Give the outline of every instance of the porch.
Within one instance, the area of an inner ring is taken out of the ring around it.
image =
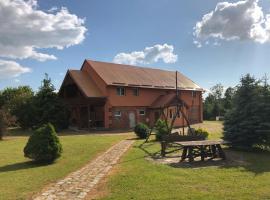
[[[69,104],[71,113],[70,118],[70,125],[71,127],[75,127],[82,130],[87,130],[104,129],[105,127],[105,105],[106,99],[102,98],[89,98],[79,104]]]

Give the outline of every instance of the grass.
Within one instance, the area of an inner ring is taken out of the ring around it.
[[[173,199],[212,200],[218,199],[239,200],[265,200],[270,199],[270,153],[265,153],[245,152],[225,150],[234,154],[240,159],[245,161],[244,164],[228,164],[215,166],[199,167],[193,167],[193,164],[186,167],[175,167],[163,164],[157,164],[145,159],[149,155],[145,152],[155,153],[161,149],[158,143],[149,143],[144,146],[144,152],[139,146],[143,141],[137,141],[135,145],[123,158],[117,168],[114,174],[110,176],[106,187],[109,192],[102,200],[141,199],[155,200],[162,199]],[[220,130],[221,123],[217,122],[205,122],[202,126],[210,128],[214,130]],[[221,136],[221,132],[215,132],[210,137],[215,139]]]
[[[9,137],[5,140],[0,142],[0,150],[1,154],[0,161],[0,200],[19,199],[27,199],[29,198],[47,184],[63,177],[81,167],[89,161],[99,153],[105,150],[115,143],[128,136],[120,135],[77,135],[75,136],[61,136],[60,140],[63,146],[63,152],[62,157],[53,164],[49,165],[38,165],[34,164],[23,156],[23,149],[27,141],[27,137]]]

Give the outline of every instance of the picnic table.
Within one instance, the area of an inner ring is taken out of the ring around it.
[[[210,157],[210,159],[218,158],[222,158],[224,161],[226,158],[224,151],[222,149],[221,145],[224,144],[228,144],[228,142],[221,140],[200,140],[198,141],[185,141],[175,142],[178,144],[182,146],[183,146],[183,150],[181,158],[181,161],[184,161],[187,157],[189,161],[190,162],[194,161],[194,158],[199,157],[201,157],[201,159],[203,162],[205,158]]]

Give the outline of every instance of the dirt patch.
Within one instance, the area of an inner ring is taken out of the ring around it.
[[[158,155],[154,157],[149,156],[145,158],[147,160],[156,164],[161,164],[168,165],[175,168],[195,168],[216,167],[237,166],[245,166],[249,164],[245,159],[243,155],[239,152],[235,152],[230,150],[225,150],[226,157],[226,161],[219,158],[213,159],[205,159],[205,161],[201,161],[200,157],[196,158],[195,158],[194,162],[190,162],[186,161],[180,162],[181,157],[179,156],[181,155],[179,152],[165,157],[160,157],[162,156]]]

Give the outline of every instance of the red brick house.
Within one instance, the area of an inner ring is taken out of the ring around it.
[[[83,129],[99,128],[114,129],[125,129],[134,127],[137,123],[142,122],[153,124],[159,115],[157,108],[169,102],[176,94],[176,86],[175,72],[157,69],[118,64],[108,63],[89,60],[85,60],[80,70],[68,70],[65,77],[59,92],[60,95],[70,107],[71,111],[71,125]],[[178,82],[179,97],[190,107],[184,111],[191,124],[202,122],[202,95],[203,89],[182,74],[178,73]],[[178,116],[175,122],[175,126],[181,127],[187,125],[182,116]],[[169,118],[171,118],[174,108],[168,111]]]

